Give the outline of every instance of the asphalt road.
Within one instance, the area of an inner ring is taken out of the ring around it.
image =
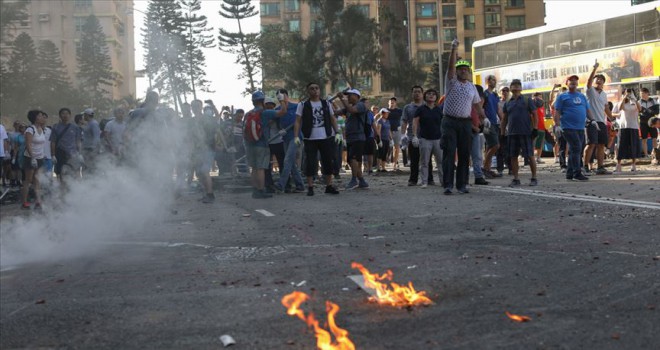
[[[249,193],[218,192],[216,203],[207,206],[196,201],[199,194],[187,194],[176,203],[176,210],[165,221],[149,223],[148,228],[93,242],[79,257],[4,267],[0,273],[0,349],[221,349],[220,335],[229,334],[236,340],[235,349],[315,349],[315,337],[298,318],[288,316],[279,300],[296,289],[312,295],[312,300],[302,306],[324,320],[326,299],[339,305],[337,325],[347,330],[357,349],[660,349],[660,229],[660,168],[645,166],[639,173],[614,176],[595,176],[587,183],[568,182],[550,165],[543,166],[538,187],[507,188],[510,178],[496,179],[488,187],[471,187],[471,194],[443,196],[440,187],[407,187],[407,173],[391,173],[370,177],[370,190],[343,191],[338,196],[324,195],[319,184],[314,198],[299,194],[281,194],[266,200],[251,200]],[[350,266],[353,261],[362,263],[374,273],[392,269],[396,283],[413,282],[416,288],[427,292],[434,305],[404,309],[376,305],[346,276],[360,274]],[[519,323],[507,319],[505,312],[531,317],[531,322]],[[10,215],[27,215],[4,208],[3,221]],[[530,175],[523,173],[522,182],[527,184]]]

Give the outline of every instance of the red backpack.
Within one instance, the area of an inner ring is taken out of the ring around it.
[[[254,143],[258,141],[261,137],[263,133],[262,128],[261,114],[263,110],[259,109],[257,110],[252,110],[246,114],[244,123],[243,128],[243,134],[244,138],[247,142]]]

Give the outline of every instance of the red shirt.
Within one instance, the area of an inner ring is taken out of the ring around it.
[[[537,130],[546,130],[545,125],[545,108],[543,107],[539,107],[537,110],[538,117],[538,121]]]

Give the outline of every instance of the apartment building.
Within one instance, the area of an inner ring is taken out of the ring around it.
[[[345,0],[346,5],[353,4],[358,6],[371,18],[378,19],[382,8],[387,7],[403,19],[408,41],[409,55],[429,70],[442,52],[451,51],[451,42],[455,37],[460,41],[459,56],[471,61],[471,51],[472,43],[477,40],[525,29],[544,25],[545,13],[545,3],[541,0],[365,0]],[[304,38],[319,25],[318,11],[311,7],[309,3],[298,0],[260,0],[260,14],[262,27],[273,24],[281,24],[290,31],[300,32]],[[384,96],[392,93],[382,89],[382,79],[376,74],[360,82],[360,89],[370,96]],[[384,64],[388,64],[389,56],[389,49],[383,46]],[[268,77],[264,76],[267,87]]]
[[[133,7],[133,0],[31,0],[27,6],[27,17],[14,26],[17,35],[23,31],[31,36],[37,47],[40,40],[50,40],[57,46],[74,85],[78,84],[76,74],[77,68],[76,49],[80,43],[81,31],[86,19],[90,14],[94,14],[99,20],[105,34],[114,73],[117,77],[114,88],[110,89],[111,98],[116,99],[130,95],[135,96],[136,91],[135,82],[135,73]]]

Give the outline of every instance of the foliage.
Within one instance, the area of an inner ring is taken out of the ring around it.
[[[4,1],[0,1],[0,43],[6,44],[11,42],[13,38],[12,33],[16,26],[17,21],[27,18],[27,9],[26,7],[30,0],[20,0],[12,2]],[[5,50],[1,50],[0,55],[4,57]]]
[[[218,37],[220,50],[236,55],[236,62],[243,67],[238,79],[247,79],[248,85],[244,93],[246,95],[256,90],[259,84],[258,77],[261,59],[258,42],[259,33],[244,33],[241,24],[241,20],[255,16],[259,14],[250,0],[223,0],[219,13],[222,17],[236,20],[238,25],[238,32],[233,32],[220,28]]]
[[[39,82],[39,78],[37,54],[32,38],[26,33],[21,33],[16,38],[9,59],[4,67],[3,78],[2,101],[1,106],[3,115],[10,115],[15,117],[24,116],[28,109],[38,107],[38,102],[35,88]]]
[[[440,83],[440,76],[444,80],[447,71],[447,67],[449,60],[449,52],[443,52],[441,57],[442,59],[442,75],[440,72],[440,64],[439,60],[436,60],[428,74],[424,85],[428,88],[432,88],[438,91],[442,91]]]
[[[97,17],[90,15],[83,26],[80,44],[77,50],[78,74],[81,90],[84,91],[90,107],[108,111],[110,107],[110,102],[107,96],[108,90],[114,86],[116,76],[113,71],[105,34]]]
[[[203,90],[207,90],[210,83],[206,78],[206,71],[205,73],[206,61],[202,48],[211,48],[215,46],[214,41],[214,37],[210,32],[214,29],[208,27],[207,16],[197,14],[201,9],[201,0],[181,0],[182,15],[185,31],[185,51],[188,76],[194,99],[197,99],[196,88],[199,87]]]
[[[38,67],[39,83],[35,88],[38,100],[42,109],[48,113],[54,113],[61,107],[75,104],[75,96],[73,92],[70,79],[59,50],[55,44],[49,40],[44,40],[39,45],[37,55],[37,63]],[[84,101],[78,101],[79,103]]]

